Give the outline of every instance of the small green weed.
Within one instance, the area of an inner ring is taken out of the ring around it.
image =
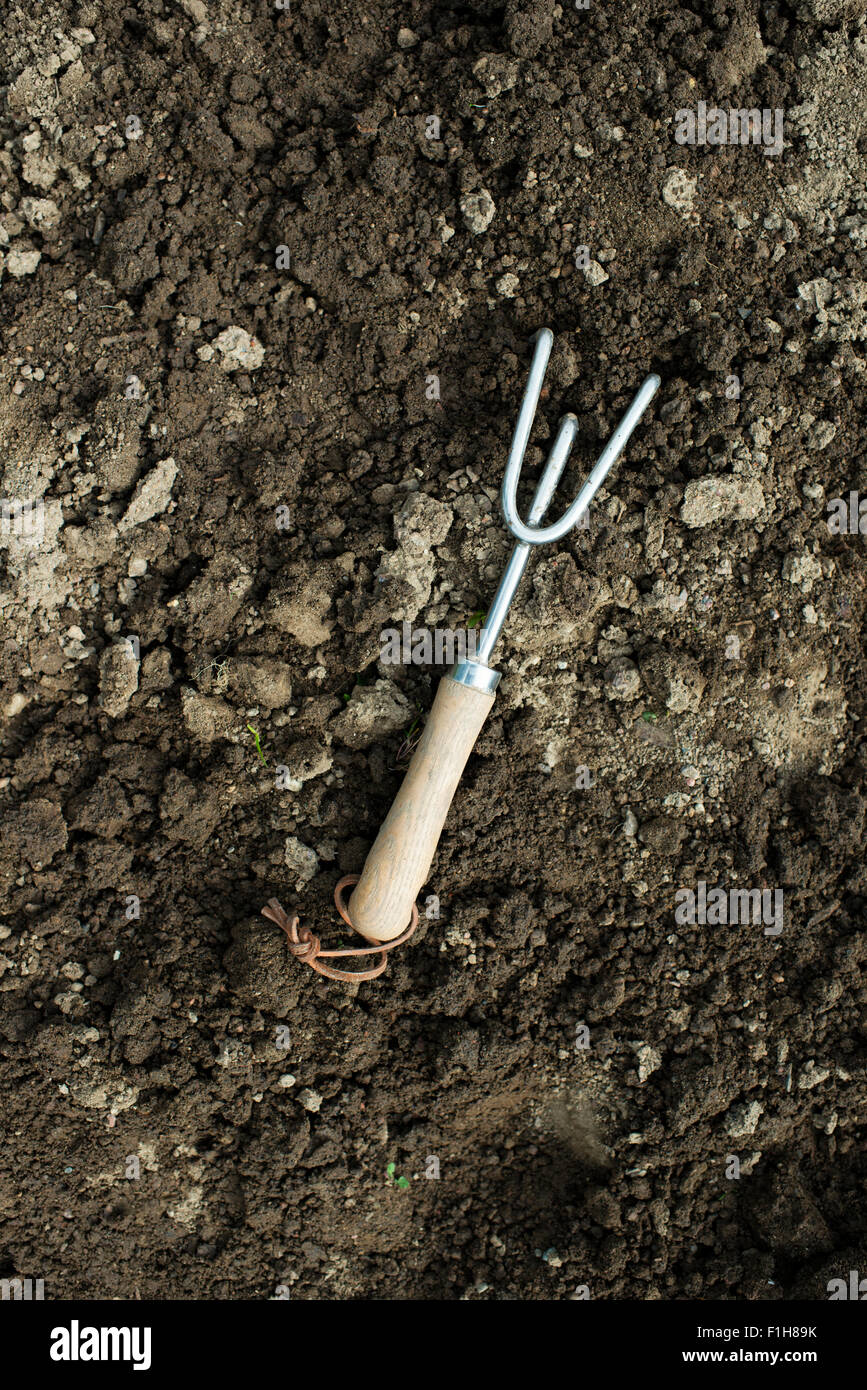
[[[267,767],[268,763],[262,751],[260,740],[260,736],[258,732],[249,722],[246,727],[253,734],[254,738],[255,746],[258,757],[263,766]]]

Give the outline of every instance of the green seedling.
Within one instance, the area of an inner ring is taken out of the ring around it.
[[[366,683],[363,677],[359,676],[354,680],[352,688],[353,691],[356,686],[364,686]],[[349,693],[344,693],[340,696],[344,701],[348,703],[351,697],[352,690]]]
[[[394,1181],[396,1186],[402,1189],[407,1189],[410,1185],[409,1180],[402,1176],[395,1178],[396,1164],[392,1162],[387,1165],[386,1173]]]
[[[254,729],[252,725],[248,723],[246,727],[253,735],[257,754],[262,765],[267,767],[268,765],[261,748],[260,737],[259,733]]]
[[[468,629],[473,629],[478,626],[485,616],[485,610],[480,610],[472,614],[467,624]]]

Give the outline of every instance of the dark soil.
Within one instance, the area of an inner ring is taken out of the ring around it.
[[[867,126],[863,123],[864,0],[648,5],[386,3],[142,0],[132,4],[12,1],[0,35],[0,435],[4,498],[44,505],[39,539],[3,534],[2,799],[0,1277],[43,1277],[49,1298],[455,1298],[826,1299],[827,1280],[867,1269],[867,1051],[864,680],[865,534],[829,530],[828,502],[867,490]],[[453,805],[423,898],[420,930],[373,983],[331,984],[297,961],[259,908],[274,895],[332,945],[343,939],[330,895],[340,875],[358,872],[395,793],[440,670],[378,663],[382,630],[403,623],[464,629],[487,605],[510,546],[496,501],[535,331],[547,324],[557,337],[527,472],[567,409],[581,421],[568,497],[649,370],[662,376],[661,392],[594,507],[589,528],[536,555],[495,660],[504,681]],[[699,102],[785,110],[785,151],[676,144],[674,114]],[[675,895],[698,884],[784,892],[783,928],[679,923]]]

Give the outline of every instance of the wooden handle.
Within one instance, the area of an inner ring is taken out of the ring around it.
[[[441,680],[428,720],[403,782],[366,861],[362,875],[349,900],[348,913],[354,928],[371,941],[389,941],[403,932],[409,924],[413,904],[427,877],[451,802],[467,760],[492,705],[495,695],[465,686],[446,676]]]

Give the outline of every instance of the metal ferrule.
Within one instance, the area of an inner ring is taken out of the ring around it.
[[[448,671],[448,677],[458,683],[491,694],[495,692],[501,678],[501,674],[495,670],[479,662],[466,660],[458,663]]]

